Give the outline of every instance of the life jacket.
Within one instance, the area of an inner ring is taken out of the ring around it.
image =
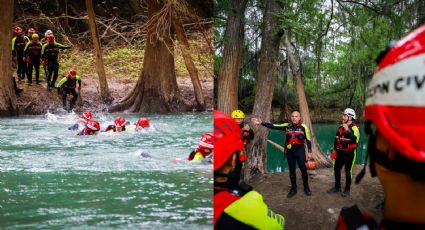
[[[30,42],[27,47],[26,49],[26,53],[32,57],[40,57],[41,53],[42,47],[41,43],[37,42],[36,43]]]
[[[338,150],[345,151],[351,151],[356,149],[358,145],[357,142],[352,140],[348,131],[346,130],[341,126],[340,126],[337,132],[339,134],[336,136],[336,140],[337,144],[336,147]],[[354,132],[352,128],[354,126],[358,127],[357,124],[350,124],[349,129],[351,129],[352,132]]]
[[[212,153],[210,152],[205,152],[205,149],[197,148],[197,149],[191,152],[188,158],[189,161],[193,160],[193,159],[197,153],[200,153],[203,157],[204,158],[210,154]]]
[[[246,145],[250,143],[249,131],[245,130],[242,130],[243,126],[244,128],[245,122],[241,122],[243,123],[238,124],[241,130],[241,137],[242,135],[241,139],[244,143]]]
[[[241,139],[244,143],[245,147],[250,143],[252,137],[250,137],[250,131],[246,130],[242,130],[245,124],[245,122],[241,122],[243,123],[238,124],[241,130]],[[244,153],[239,155],[239,160],[243,162],[248,159],[248,155],[246,151],[244,151]]]
[[[77,81],[77,77],[76,76],[73,80],[71,76],[68,75],[66,76],[67,80],[64,84],[64,88],[68,89],[75,88],[76,88]]]
[[[25,51],[24,50],[25,46],[28,41],[28,40],[25,36],[21,35],[23,36],[16,36],[16,37],[14,45],[14,49],[19,52]]]
[[[297,124],[289,124],[287,128],[285,133],[286,137],[286,143],[285,143],[288,149],[295,145],[304,145],[306,137],[305,131],[304,128],[301,123]]]
[[[53,44],[49,43],[45,46],[44,51],[44,53],[45,57],[49,60],[54,60],[58,59],[59,50],[58,46],[54,43]]]

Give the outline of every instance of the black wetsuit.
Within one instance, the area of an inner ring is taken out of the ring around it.
[[[30,59],[30,61],[28,64],[27,75],[28,79],[28,83],[32,83],[32,76],[33,68],[35,68],[36,76],[36,84],[39,84],[39,74],[41,55],[42,45],[39,41],[35,42],[32,41],[26,44],[25,51],[26,57]]]
[[[68,49],[69,47],[64,46],[61,44],[55,42],[53,43],[48,43],[43,45],[42,53],[43,57],[43,60],[47,60],[48,71],[47,84],[47,85],[50,90],[51,86],[53,88],[58,77],[59,66],[58,57],[59,53],[59,49]],[[53,78],[52,80],[52,76],[53,74]]]
[[[74,77],[76,78],[69,77],[71,76],[67,76],[61,80],[58,84],[58,90],[62,93],[63,107],[66,108],[66,103],[67,95],[72,93],[73,97],[70,104],[70,110],[72,110],[76,102],[78,97],[78,93],[76,91],[76,85],[78,81],[79,87],[81,87],[81,80],[79,76]]]
[[[13,57],[16,57],[18,66],[17,71],[17,75],[20,80],[24,80],[25,79],[26,71],[26,64],[23,60],[24,56],[24,49],[26,44],[29,40],[26,36],[22,35],[18,36],[17,36],[12,39],[12,51]]]
[[[346,131],[341,125],[337,130],[334,142],[334,148],[337,152],[337,156],[334,162],[335,187],[337,189],[341,189],[341,171],[343,166],[345,168],[346,180],[345,191],[349,191],[351,186],[352,173],[352,169],[354,165],[355,161],[357,144],[359,140],[360,136],[359,130],[357,126],[352,123]]]
[[[297,187],[296,180],[296,162],[302,174],[304,189],[309,188],[307,171],[305,163],[306,163],[305,146],[303,145],[307,144],[308,151],[311,152],[311,142],[308,129],[306,125],[302,124],[297,125],[295,124],[287,124],[289,123],[279,124],[279,125],[266,122],[262,122],[262,125],[268,128],[273,129],[285,131],[286,137],[285,145],[286,151],[286,155],[289,169],[290,173],[291,189],[296,191]]]

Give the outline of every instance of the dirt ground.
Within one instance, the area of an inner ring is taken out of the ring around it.
[[[21,82],[17,82],[18,87],[24,89],[22,93],[17,96],[17,102],[19,114],[24,115],[31,115],[44,114],[48,111],[53,112],[62,112],[62,96],[57,94],[57,90],[52,88],[51,92],[47,90],[46,82],[43,73],[40,77],[41,82],[40,85],[36,85],[33,78],[33,84],[30,86],[26,84],[26,80]],[[82,78],[81,96],[77,102],[74,111],[79,112],[85,111],[100,112],[106,112],[108,107],[101,103],[99,83],[97,75],[90,75],[86,76],[81,76]],[[135,81],[132,81],[124,79],[108,78],[108,84],[111,94],[114,99],[113,103],[117,102],[128,94],[135,85]],[[180,92],[187,104],[194,105],[195,101],[194,93],[192,83],[189,77],[178,77],[177,80]],[[213,76],[209,77],[205,77],[200,79],[203,88],[208,110],[212,110],[213,104]],[[72,96],[69,94],[67,101],[68,106]],[[59,76],[57,82],[63,77]]]
[[[289,173],[271,173],[254,177],[249,183],[254,189],[262,194],[265,202],[274,211],[281,214],[285,217],[285,229],[325,229],[323,230],[335,229],[339,213],[342,207],[351,206],[355,204],[359,207],[362,212],[366,212],[370,214],[379,222],[382,218],[382,210],[375,207],[383,201],[383,193],[382,188],[377,178],[372,178],[368,172],[363,179],[358,185],[352,184],[350,197],[343,198],[340,194],[328,194],[326,191],[334,185],[334,177],[331,173],[331,169],[321,169],[317,171],[317,175],[309,175],[309,181],[312,194],[310,197],[306,196],[303,191],[302,181],[300,171],[297,169],[297,176],[298,192],[293,198],[289,199],[286,196],[290,188]],[[360,171],[362,166],[356,166],[353,170],[353,179]],[[342,186],[345,186],[345,175],[342,169]]]

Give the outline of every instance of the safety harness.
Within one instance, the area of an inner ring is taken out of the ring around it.
[[[356,141],[353,142],[349,131],[344,129],[342,126],[340,126],[337,132],[339,135],[335,137],[337,142],[336,147],[338,150],[345,151],[351,151],[356,149],[358,145]],[[351,132],[355,132],[352,129],[353,125],[359,127],[355,124],[350,124],[349,128]]]

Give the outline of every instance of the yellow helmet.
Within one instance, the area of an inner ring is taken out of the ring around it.
[[[39,39],[39,38],[38,34],[34,33],[35,34],[32,34],[31,38],[34,39]]]
[[[245,114],[240,110],[234,110],[233,112],[232,110],[231,117],[234,119],[238,118],[243,119],[245,118]]]

